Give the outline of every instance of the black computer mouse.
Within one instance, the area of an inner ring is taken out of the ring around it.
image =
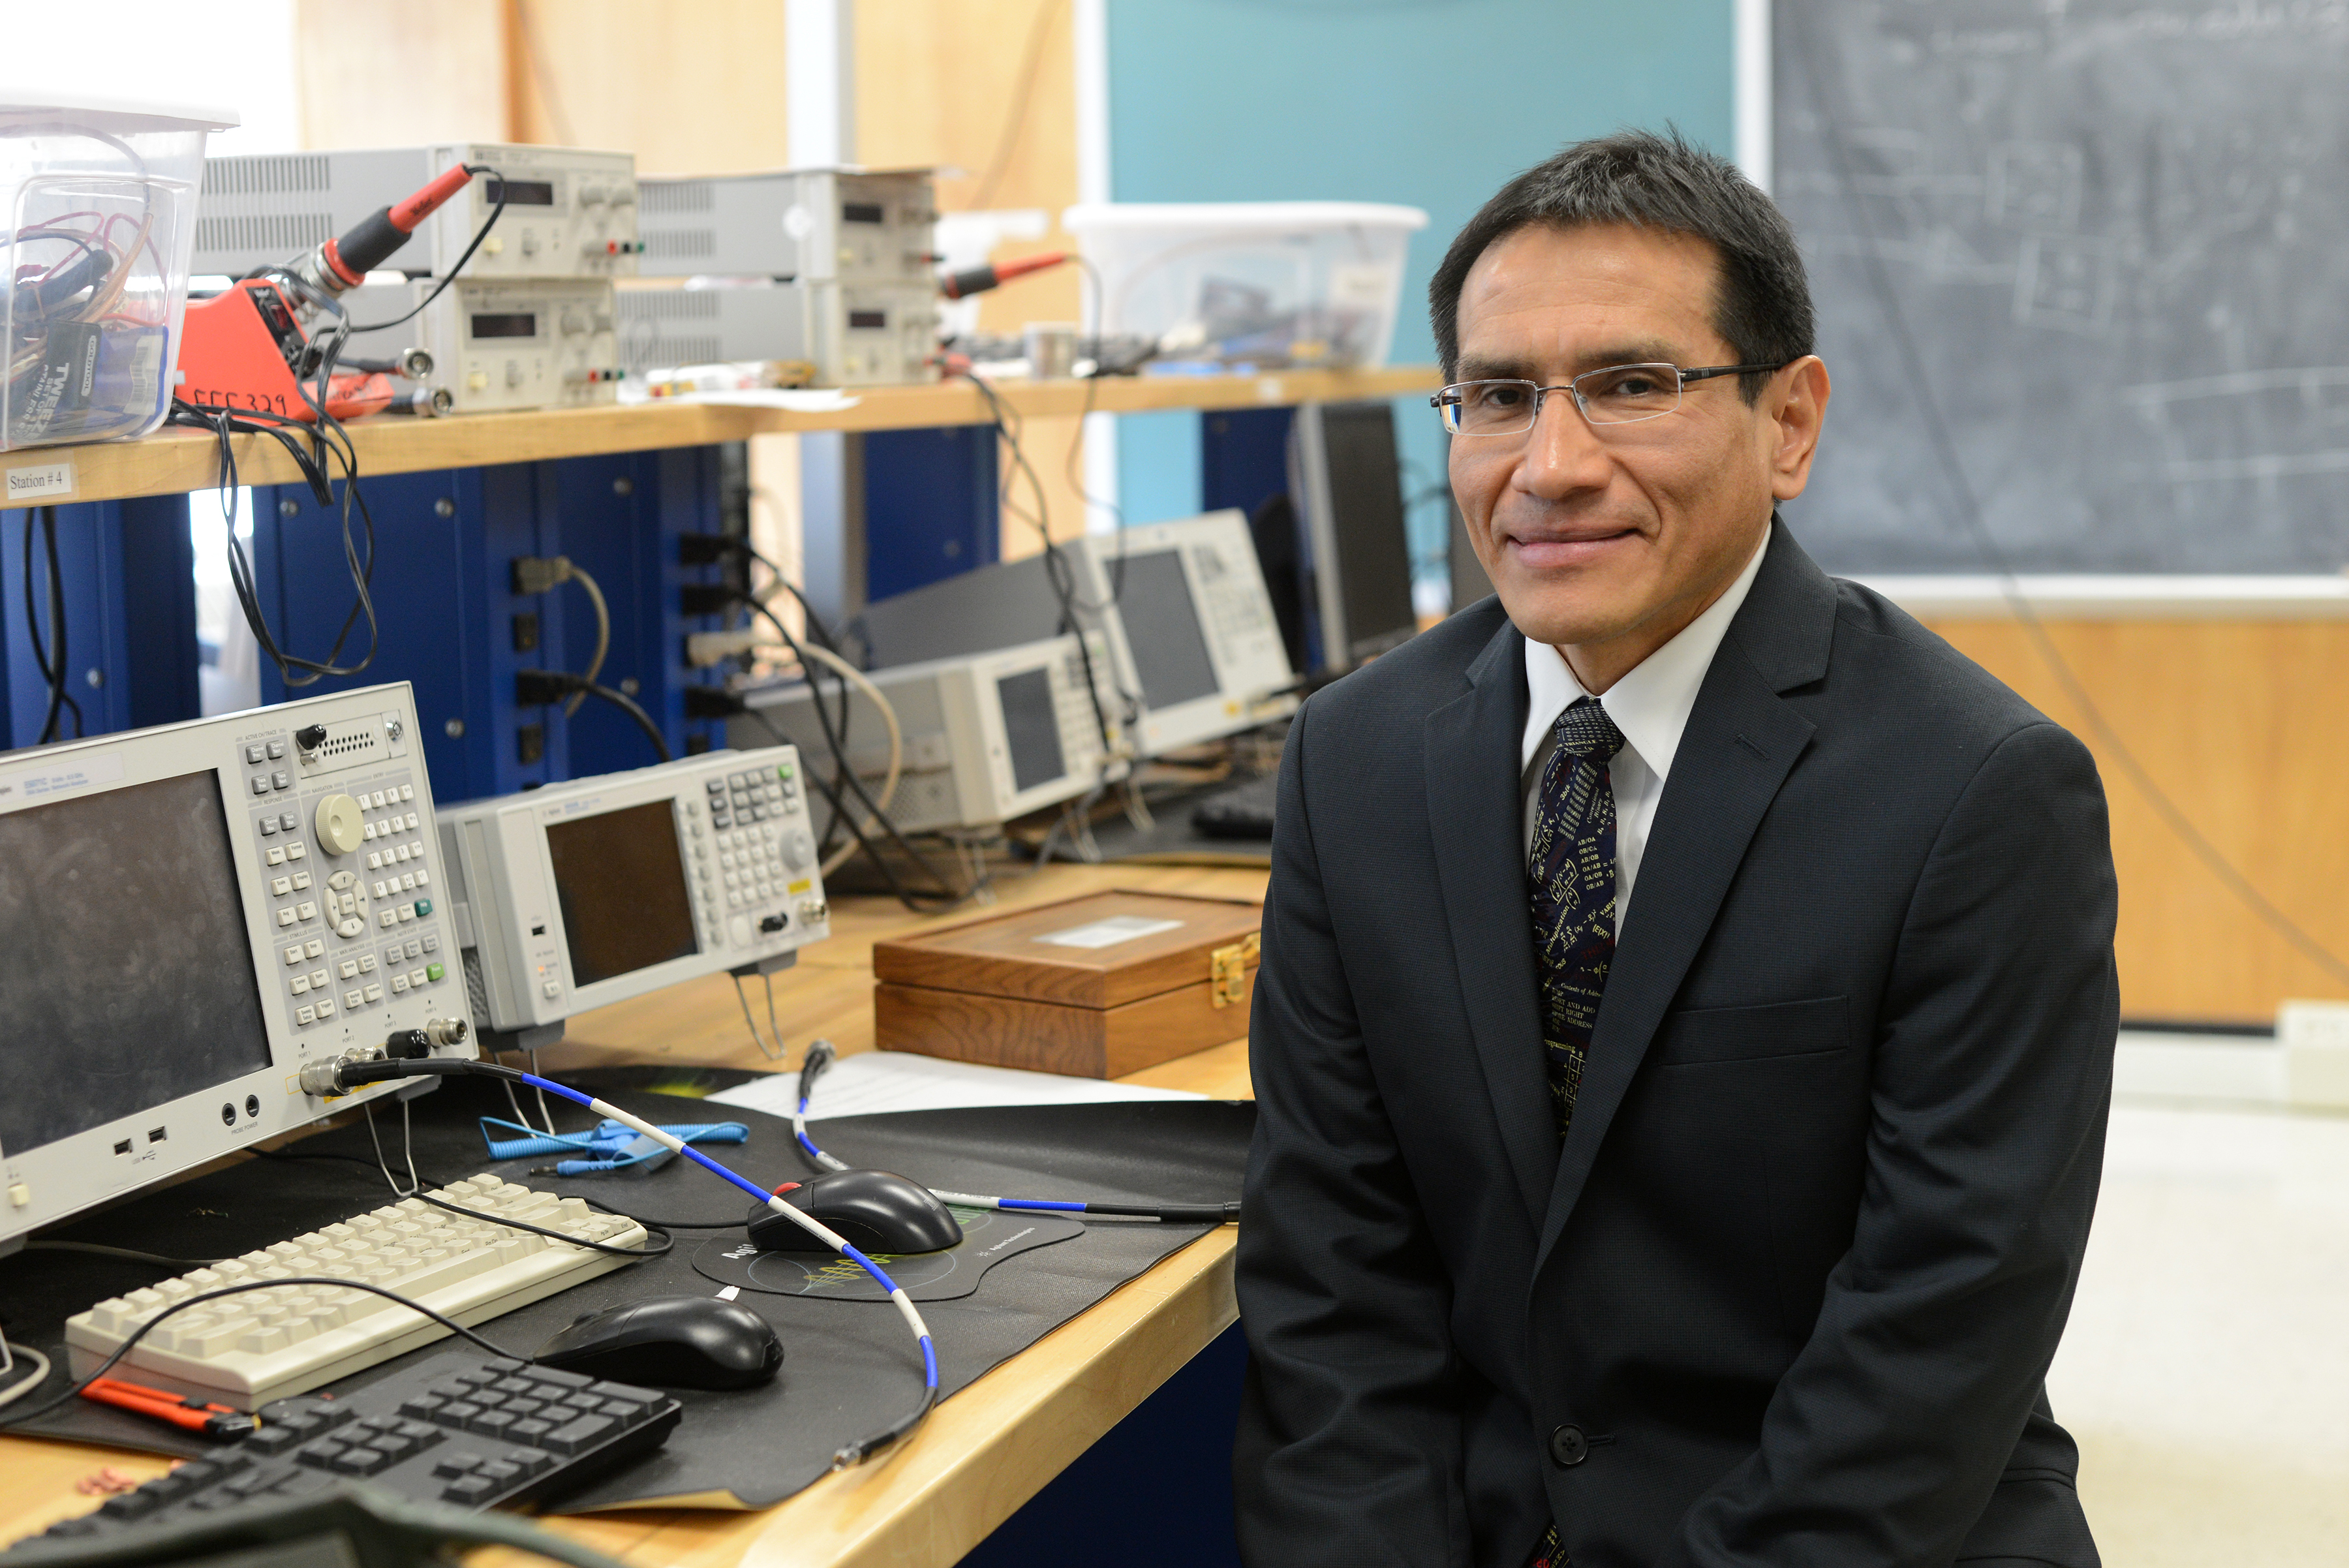
[[[772,1328],[764,1319],[737,1303],[708,1296],[676,1295],[647,1298],[585,1314],[550,1339],[533,1358],[541,1365],[617,1382],[650,1386],[725,1390],[752,1387],[771,1381],[783,1363],[784,1351]]]
[[[880,1170],[857,1169],[825,1173],[780,1191],[785,1202],[801,1209],[866,1253],[913,1254],[937,1251],[956,1245],[964,1238],[962,1230],[947,1206],[927,1189],[902,1177]],[[750,1241],[763,1251],[823,1253],[831,1250],[787,1217],[765,1207],[752,1209],[747,1220]]]

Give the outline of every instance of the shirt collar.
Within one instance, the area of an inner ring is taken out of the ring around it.
[[[1660,783],[1666,778],[1705,674],[1729,627],[1752,587],[1767,549],[1770,530],[1764,528],[1761,543],[1730,587],[1681,632],[1619,679],[1602,699],[1606,712]],[[1521,738],[1521,772],[1533,762],[1559,715],[1572,702],[1588,694],[1556,648],[1527,638],[1524,653],[1530,697],[1526,727]]]

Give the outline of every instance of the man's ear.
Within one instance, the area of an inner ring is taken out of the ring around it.
[[[1775,373],[1763,400],[1769,412],[1771,484],[1774,499],[1788,501],[1803,493],[1817,446],[1831,390],[1830,378],[1821,358],[1808,355]]]

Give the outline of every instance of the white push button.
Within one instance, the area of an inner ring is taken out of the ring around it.
[[[284,951],[285,963],[289,967],[300,964],[304,960],[304,952],[301,945],[294,945],[286,948]]]
[[[265,859],[268,866],[274,867],[284,865],[286,859],[286,852],[284,846],[272,846],[266,851]]]
[[[315,960],[322,956],[324,951],[323,940],[312,939],[305,943],[305,957]]]
[[[561,994],[561,986],[559,981],[552,978],[543,982],[542,989],[543,995],[550,1000],[558,998]]]
[[[280,897],[289,896],[292,890],[291,879],[282,876],[272,879],[271,889],[274,895]]]
[[[304,1027],[312,1024],[316,1021],[316,1009],[308,1004],[298,1008],[296,1012],[297,1023]]]

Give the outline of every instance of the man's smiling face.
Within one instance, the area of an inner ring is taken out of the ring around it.
[[[1455,436],[1449,472],[1474,545],[1514,624],[1529,638],[1562,648],[1587,688],[1601,690],[1677,633],[1724,591],[1758,545],[1775,500],[1801,493],[1828,389],[1823,366],[1808,358],[1773,376],[1756,405],[1744,403],[1733,376],[1690,383],[1674,412],[1640,422],[1593,427],[1563,390],[1545,399],[1535,430],[1520,436]],[[1512,232],[1486,248],[1467,276],[1458,306],[1459,379],[1522,379],[1557,387],[1595,368],[1651,361],[1692,368],[1738,362],[1713,322],[1719,268],[1712,245],[1671,232],[1609,225],[1562,229],[1537,224]]]

